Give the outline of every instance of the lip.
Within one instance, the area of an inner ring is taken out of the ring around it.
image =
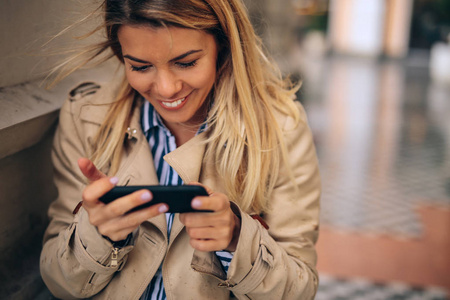
[[[187,97],[177,99],[177,100],[168,101],[164,101],[158,100],[158,102],[162,108],[163,108],[166,110],[173,111],[181,109],[186,103],[191,94],[191,93],[186,96]],[[172,105],[181,100],[181,101],[178,105],[174,106],[168,106],[164,103],[169,103],[169,105]]]

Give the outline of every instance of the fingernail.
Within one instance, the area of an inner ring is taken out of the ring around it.
[[[196,199],[194,199],[191,204],[193,206],[191,207],[198,208],[202,205],[200,204],[202,204],[200,200]]]
[[[148,192],[144,192],[141,196],[141,200],[145,201],[149,201],[151,198],[151,194]]]
[[[111,184],[116,185],[118,183],[119,179],[116,177],[112,177],[111,179],[110,177],[110,182]]]
[[[158,210],[160,213],[164,213],[168,211],[168,207],[167,205],[164,205],[160,206]]]

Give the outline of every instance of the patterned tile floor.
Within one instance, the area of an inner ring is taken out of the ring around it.
[[[379,63],[361,60],[346,59],[324,62],[328,71],[320,81],[308,85],[307,78],[302,96],[309,116],[312,129],[315,135],[323,179],[323,198],[322,223],[340,227],[361,230],[379,231],[410,235],[419,235],[422,229],[413,208],[420,202],[450,205],[450,118],[450,87],[437,86],[429,82],[426,69],[421,68],[416,70],[394,62]]]
[[[450,86],[439,85],[429,81],[426,57],[413,57],[403,62],[333,57],[327,60],[312,60],[304,63],[302,71],[304,82],[299,98],[305,106],[316,141],[323,182],[321,221],[323,226],[362,234],[389,235],[402,238],[421,238],[425,230],[416,208],[425,205],[432,205],[446,208],[450,207]],[[414,288],[406,289],[366,282],[336,279],[329,275],[321,284],[317,299],[445,299],[442,293]],[[447,232],[450,228],[441,228]],[[447,274],[450,278],[450,267]]]
[[[427,289],[411,287],[402,283],[379,284],[371,282],[365,279],[344,280],[322,275],[321,278],[322,283],[319,287],[319,289],[315,300],[420,300],[446,300],[446,291],[440,288],[427,288]]]

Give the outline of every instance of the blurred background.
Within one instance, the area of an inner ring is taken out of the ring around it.
[[[283,72],[303,82],[298,98],[305,107],[315,139],[322,177],[323,187],[320,236],[318,242],[320,285],[316,299],[450,299],[450,0],[245,0],[254,26]],[[45,44],[53,36],[91,11],[96,4],[86,0],[15,0],[0,0],[0,69],[0,149],[0,252],[0,294],[9,299],[52,299],[39,278],[38,259],[48,204],[56,195],[51,180],[49,150],[58,110],[70,87],[81,79],[92,80],[107,77],[109,66],[75,74],[49,92],[40,85],[48,67],[57,61],[58,57],[50,54],[54,48],[74,49],[74,36],[81,35],[96,24],[89,23],[77,26],[49,44]]]
[[[262,1],[247,1],[256,26],[285,73],[290,73],[304,82],[298,96],[306,109],[315,138],[323,182],[320,238],[317,246],[319,255],[318,269],[322,278],[316,299],[449,299],[450,279],[450,21],[450,0],[316,0]]]

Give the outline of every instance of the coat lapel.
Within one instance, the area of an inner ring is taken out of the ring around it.
[[[204,156],[205,148],[206,133],[202,132],[184,144],[173,151],[164,156],[164,160],[173,167],[176,172],[177,172],[184,182],[186,184],[193,181],[199,181],[202,164]]]
[[[130,122],[130,126],[131,132],[135,132],[131,136],[127,133],[123,133],[126,137],[125,143],[127,143],[127,147],[129,150],[125,153],[120,165],[117,175],[121,180],[120,184],[133,185],[158,185],[159,181],[157,177],[151,152],[148,142],[141,129],[140,120],[140,109],[135,109]],[[162,232],[164,236],[167,236],[167,225],[165,215],[162,214],[158,216],[150,219],[148,221],[156,226]]]
[[[164,156],[164,160],[179,174],[185,184],[195,181],[195,183],[199,181],[205,150],[206,133],[202,132],[178,148]],[[174,219],[171,231],[169,244],[178,236],[184,227],[177,215]]]

